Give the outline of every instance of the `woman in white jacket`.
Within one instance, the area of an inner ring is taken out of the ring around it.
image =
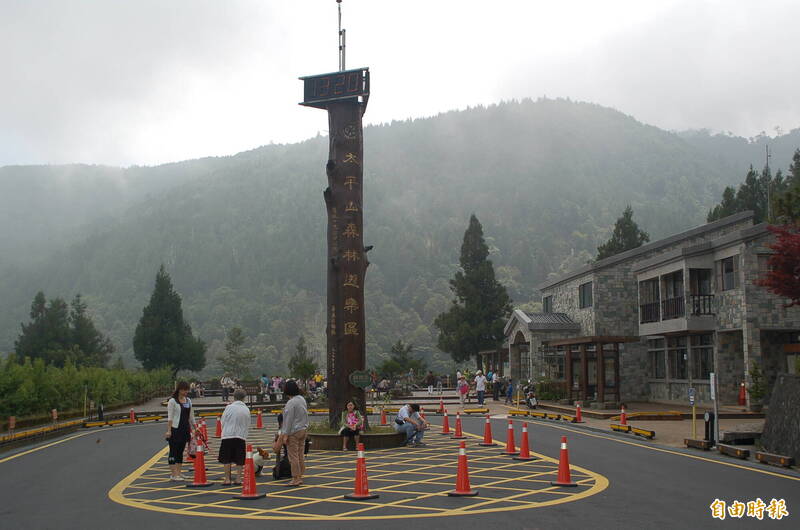
[[[187,382],[182,381],[177,384],[175,391],[167,404],[167,429],[165,436],[168,441],[170,450],[168,460],[171,472],[170,481],[180,481],[188,479],[181,472],[184,450],[187,443],[195,433],[195,420],[192,408],[191,399],[187,397],[190,387]]]

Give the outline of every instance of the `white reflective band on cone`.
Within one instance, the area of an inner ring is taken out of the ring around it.
[[[522,432],[527,432],[527,428],[528,427],[524,426],[523,425]]]
[[[465,456],[466,454],[466,452],[465,448],[459,448],[459,456]]]
[[[490,419],[488,416],[486,419],[486,423],[490,423]]]
[[[565,443],[561,443],[561,450],[566,450],[567,448],[567,444]]]
[[[508,425],[508,429],[511,430],[513,429],[513,426],[510,422]]]
[[[252,452],[247,452],[246,455],[246,459],[252,459]]]
[[[359,449],[357,457],[360,458],[358,459],[364,458],[364,454],[362,450],[361,452]]]

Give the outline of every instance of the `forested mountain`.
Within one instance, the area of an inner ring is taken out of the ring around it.
[[[365,242],[374,246],[366,282],[367,344],[370,365],[379,362],[398,338],[433,356],[433,320],[452,298],[448,283],[457,265],[461,239],[473,211],[481,221],[497,274],[517,306],[539,300],[534,286],[549,274],[577,267],[593,258],[597,245],[608,238],[616,219],[629,203],[639,224],[654,240],[702,222],[724,187],[741,182],[749,164],[759,165],[764,149],[743,140],[697,133],[676,134],[645,125],[617,111],[590,104],[548,99],[502,104],[365,128]],[[198,336],[209,343],[211,354],[221,351],[226,330],[241,326],[257,356],[255,370],[282,370],[300,334],[305,334],[311,352],[324,352],[325,215],[322,194],[326,181],[327,138],[320,136],[298,144],[265,146],[233,156],[184,162],[149,168],[119,169],[93,166],[9,167],[0,169],[0,344],[0,351],[10,351],[36,292],[68,298],[81,292],[98,328],[111,337],[128,365],[132,365],[132,335],[152,289],[159,264],[164,263],[183,299],[184,314]],[[785,168],[800,138],[784,154],[777,149],[771,165]],[[742,164],[743,149],[730,147],[741,140],[754,157]],[[33,266],[31,252],[45,256]]]

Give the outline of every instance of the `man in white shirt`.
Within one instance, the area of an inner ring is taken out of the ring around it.
[[[481,370],[477,370],[475,379],[474,380],[478,402],[479,407],[484,405],[484,398],[486,387],[487,378],[483,374]]]
[[[237,464],[237,485],[241,483],[242,473],[246,455],[246,440],[250,425],[250,409],[245,405],[244,400],[247,394],[243,389],[236,389],[233,394],[234,400],[231,404],[227,405],[221,417],[222,427],[221,443],[219,451],[218,461],[224,465],[225,473],[225,479],[222,485],[232,485],[231,469],[233,464]]]
[[[421,407],[417,404],[406,404],[399,410],[395,420],[395,430],[398,432],[404,432],[406,436],[406,444],[410,446],[418,447],[426,445],[421,441],[424,435],[424,431],[430,426],[426,421],[422,419],[419,413]]]

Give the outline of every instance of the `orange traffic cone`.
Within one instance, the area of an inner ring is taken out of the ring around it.
[[[439,408],[437,412],[441,414],[443,414],[445,410],[444,406],[443,399],[444,398],[440,397],[440,403]]]
[[[478,490],[472,490],[470,486],[465,442],[461,441],[459,449],[456,485],[456,489],[448,492],[448,496],[474,496],[478,495]]]
[[[449,420],[446,408],[445,410],[444,408],[443,415],[443,420],[442,429],[441,433],[438,434],[442,435],[450,435]]]
[[[359,442],[358,448],[355,477],[354,492],[350,494],[345,494],[342,498],[350,500],[365,500],[379,498],[379,494],[370,494],[369,492],[366,466],[364,454],[364,444]]]
[[[252,445],[248,444],[247,449],[245,463],[243,471],[242,484],[242,494],[232,497],[236,499],[251,500],[262,498],[266,496],[266,494],[258,494],[256,487],[255,471],[252,453]]]
[[[620,420],[620,425],[628,425],[627,420],[627,418],[624,405],[621,407]]]
[[[738,405],[741,406],[746,406],[746,389],[745,382],[741,382],[739,391],[738,400]]]
[[[192,488],[207,487],[213,485],[213,483],[207,481],[206,472],[206,468],[204,458],[205,447],[202,442],[198,441],[194,462],[194,475],[193,482],[189,484],[186,484],[186,487]]]
[[[130,418],[129,422],[130,424],[134,424],[136,421],[136,416],[133,408],[131,408],[130,411]]]
[[[257,412],[257,421],[256,428],[259,429],[263,429],[262,411],[259,409]]]
[[[491,426],[490,417],[487,413],[486,417],[483,442],[479,443],[478,445],[486,447],[492,446],[496,446],[499,444],[494,443],[492,433]]]
[[[561,441],[560,456],[559,460],[558,477],[557,481],[551,481],[551,485],[565,487],[575,487],[578,485],[571,481],[569,460],[566,436],[562,436]]]
[[[508,426],[506,448],[502,454],[512,456],[518,455],[519,453],[515,447],[513,420],[508,419]]]
[[[422,420],[426,422],[427,421],[425,417],[424,411],[424,407],[420,407],[420,416]]]
[[[457,412],[456,420],[455,425],[455,432],[451,439],[465,439],[467,438],[463,435],[460,414],[460,412]]]
[[[216,422],[216,429],[214,437],[217,438],[221,438],[222,430],[221,416],[218,416]]]
[[[513,457],[514,460],[518,460],[523,461],[531,460],[534,458],[530,456],[527,423],[523,423],[522,430],[522,434],[520,446],[520,452],[518,456]]]
[[[384,426],[388,425],[387,420],[386,413],[384,408],[381,408],[381,421],[380,425],[383,426]]]
[[[576,407],[576,412],[575,419],[574,423],[585,423],[583,419],[582,418],[582,411],[581,404],[577,402]]]
[[[205,419],[201,419],[201,430],[203,435],[203,439],[206,441],[208,440],[208,436],[207,425]]]

